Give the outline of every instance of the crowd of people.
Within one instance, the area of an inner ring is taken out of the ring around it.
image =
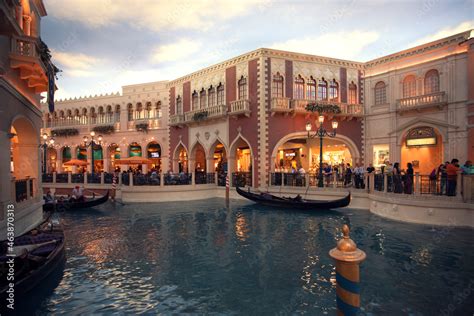
[[[324,163],[322,167],[323,178],[326,186],[328,186],[335,181],[342,183],[344,187],[351,186],[360,189],[366,188],[366,174],[374,173],[387,175],[387,184],[390,192],[412,194],[413,192],[415,170],[413,164],[408,162],[404,169],[399,162],[392,163],[387,160],[377,170],[370,162],[367,166],[357,163],[354,166],[349,163],[343,163],[332,165]],[[456,195],[457,176],[459,171],[464,175],[474,175],[474,167],[469,159],[461,166],[457,158],[446,162],[433,170],[429,176],[429,193],[434,193],[452,196]],[[277,170],[277,172],[289,173],[301,176],[306,174],[306,170],[300,165],[297,167],[292,166],[287,170]],[[311,173],[317,177],[319,174],[319,166],[316,166]],[[381,186],[381,183],[375,184]],[[426,178],[426,175],[421,176]]]

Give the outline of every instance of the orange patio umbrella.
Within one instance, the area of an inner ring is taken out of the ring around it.
[[[88,163],[86,161],[77,159],[72,159],[62,164],[65,166],[87,166]]]
[[[115,164],[130,165],[150,164],[153,162],[149,159],[141,157],[135,156],[133,157],[125,158],[121,159],[117,159],[115,160]]]

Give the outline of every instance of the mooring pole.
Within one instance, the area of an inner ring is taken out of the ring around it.
[[[229,180],[229,176],[227,173],[226,178],[226,191],[225,196],[227,204],[229,202],[230,188]]]
[[[343,233],[343,238],[338,241],[337,247],[330,250],[329,255],[336,261],[336,287],[337,315],[355,315],[359,312],[360,304],[360,267],[359,269],[360,264],[366,257],[365,252],[357,248],[357,246],[353,240],[349,236],[350,231],[348,225],[344,224],[342,229]]]

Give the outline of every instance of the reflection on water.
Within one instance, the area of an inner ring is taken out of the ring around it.
[[[365,211],[346,210],[313,214],[309,212],[292,212],[257,206],[243,201],[232,201],[230,210],[226,208],[224,200],[214,199],[205,201],[117,206],[105,205],[94,211],[68,213],[62,214],[66,229],[68,260],[60,282],[53,293],[48,293],[37,302],[24,307],[24,314],[32,314],[35,310],[41,314],[108,314],[159,313],[272,315],[307,314],[312,315],[333,314],[335,310],[335,268],[328,254],[342,234],[340,230],[345,222],[352,227],[351,236],[369,256],[361,268],[363,313],[374,315],[398,314],[439,315],[451,302],[458,313],[470,311],[474,308],[472,299],[457,300],[456,292],[467,287],[474,278],[474,249],[471,229],[442,229],[387,221],[374,216]]]

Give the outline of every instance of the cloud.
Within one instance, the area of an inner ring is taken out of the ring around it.
[[[176,42],[171,44],[162,45],[155,48],[152,55],[151,60],[154,63],[161,63],[170,61],[174,61],[178,60],[183,59],[193,54],[198,51],[202,44],[193,40],[185,39],[181,39]]]
[[[351,32],[336,32],[328,33],[315,37],[308,37],[292,39],[282,42],[274,43],[270,45],[270,48],[285,50],[289,51],[336,58],[353,60],[359,58],[364,48],[378,40],[380,36],[379,32],[371,31],[353,31]]]
[[[266,0],[225,0],[221,1],[207,0],[192,1],[188,0],[142,0],[138,1],[118,0],[48,0],[46,5],[51,16],[61,19],[78,22],[94,28],[107,26],[111,24],[126,22],[130,25],[155,31],[160,31],[172,29],[207,29],[224,21],[250,13],[253,8]]]
[[[413,43],[409,45],[411,47],[420,45],[435,41],[444,38],[470,30],[474,29],[474,22],[472,21],[465,21],[453,27],[446,27],[431,35],[421,38]]]
[[[99,58],[79,53],[72,53],[57,51],[52,50],[52,54],[53,58],[53,62],[57,63],[59,68],[63,69],[63,73],[73,77],[90,77],[94,75],[95,66],[101,62]]]

